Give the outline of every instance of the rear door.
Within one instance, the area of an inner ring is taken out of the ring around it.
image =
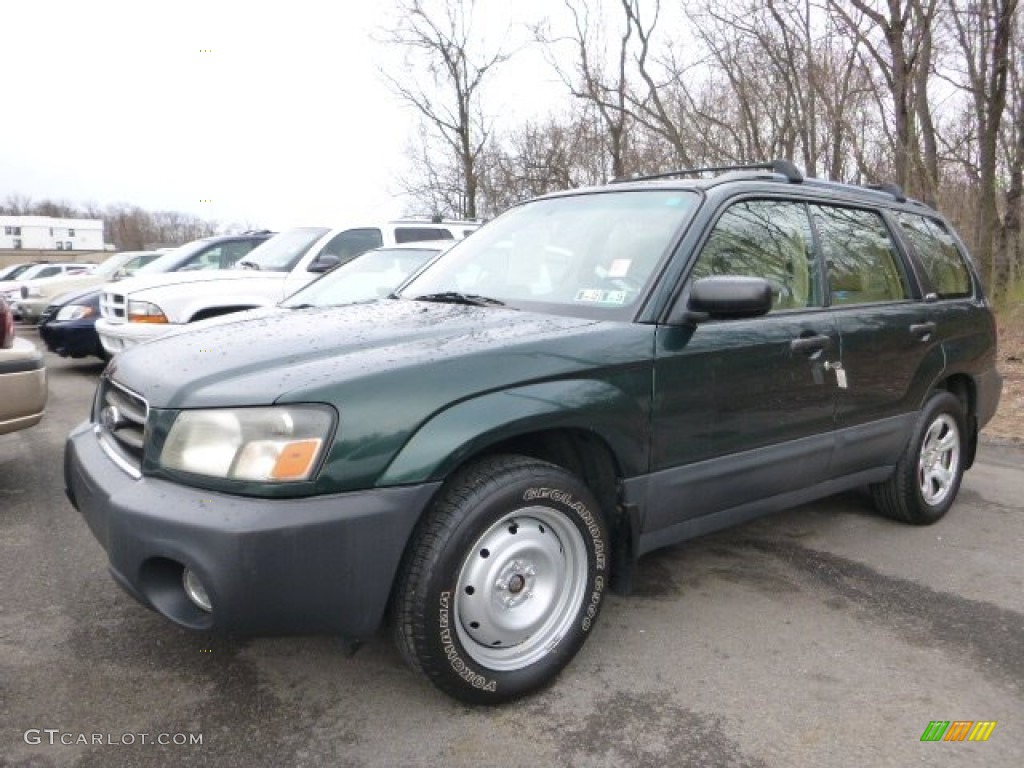
[[[895,462],[904,447],[924,393],[943,368],[943,356],[926,303],[920,298],[911,274],[883,215],[877,210],[816,204],[810,208],[827,270],[828,302],[841,336],[840,367],[832,366],[832,378],[837,387],[836,446],[829,472],[831,477],[845,476]]]

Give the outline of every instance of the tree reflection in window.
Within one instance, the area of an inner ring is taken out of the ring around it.
[[[773,309],[794,309],[820,305],[816,264],[813,255],[811,230],[805,206],[801,203],[769,200],[755,200],[733,204],[720,218],[703,249],[692,274],[694,279],[726,275],[760,277],[765,279],[773,286]]]
[[[815,205],[811,209],[814,222],[819,234],[824,258],[827,268],[832,305],[857,304],[900,300],[908,297],[906,283],[897,264],[898,258],[892,238],[881,216],[875,212],[857,209]]]
[[[941,298],[967,297],[973,293],[971,277],[963,256],[954,239],[940,221],[916,215],[901,213],[899,219],[905,238],[910,241],[931,281],[934,292]]]

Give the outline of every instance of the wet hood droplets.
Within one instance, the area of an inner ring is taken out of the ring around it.
[[[510,310],[399,300],[386,300],[343,307],[264,311],[239,315],[238,319],[220,318],[200,329],[173,334],[122,352],[111,364],[110,375],[145,397],[153,407],[204,407],[229,404],[250,405],[270,403],[295,390],[417,366],[449,358],[511,350],[525,343],[530,345],[594,326],[596,321]]]

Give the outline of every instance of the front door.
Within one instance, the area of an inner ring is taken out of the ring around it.
[[[720,216],[699,255],[690,280],[721,274],[765,277],[776,289],[771,313],[754,319],[712,320],[690,327],[662,327],[657,331],[652,440],[652,473],[644,534],[665,531],[665,541],[719,525],[704,526],[698,519],[713,512],[735,509],[742,518],[742,506],[814,484],[825,477],[831,454],[837,381],[829,367],[839,354],[839,335],[832,314],[823,307],[823,290],[805,203],[776,200],[747,200],[731,204]]]

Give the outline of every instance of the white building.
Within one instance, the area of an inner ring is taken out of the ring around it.
[[[0,250],[17,250],[22,249],[45,250],[104,251],[103,221],[98,219],[78,219],[37,216],[10,216],[0,215]]]

